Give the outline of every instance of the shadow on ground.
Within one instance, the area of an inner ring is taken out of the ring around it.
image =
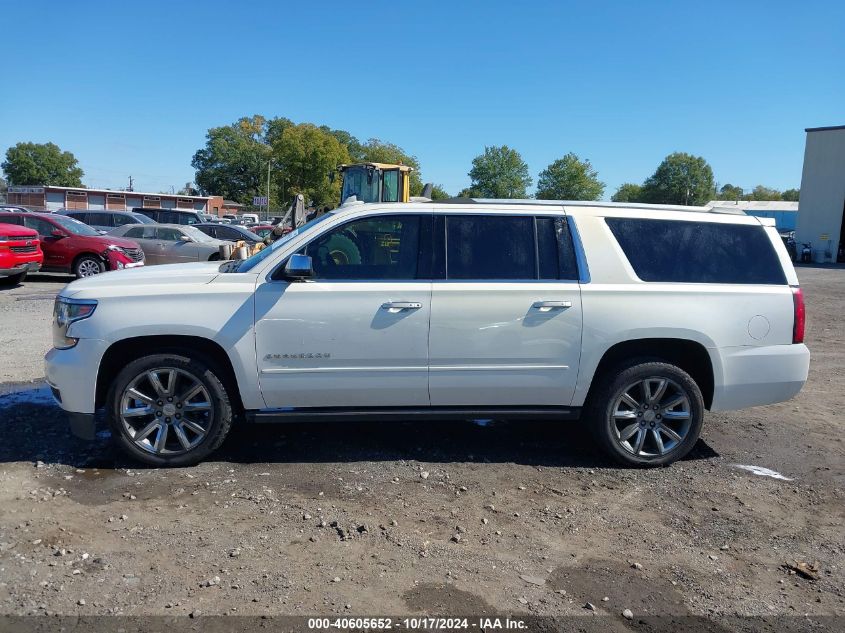
[[[583,424],[569,421],[553,422],[544,421],[498,422],[481,425],[470,422],[367,423],[348,422],[292,423],[273,425],[247,424],[235,425],[227,440],[211,460],[236,463],[307,463],[415,460],[438,463],[462,462],[491,463],[509,463],[553,467],[615,467],[613,463],[595,448],[590,435]],[[0,462],[40,461],[98,468],[139,467],[113,449],[102,421],[97,441],[86,442],[71,436],[63,413],[52,401],[47,387],[42,382],[22,385],[0,385],[0,431],[4,439],[0,446]],[[686,460],[709,459],[718,456],[702,439]]]

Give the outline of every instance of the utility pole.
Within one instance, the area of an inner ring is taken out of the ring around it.
[[[130,174],[129,176],[129,186],[127,190],[131,192],[134,191],[134,183],[133,178]]]
[[[268,159],[267,182],[267,202],[266,209],[269,220],[270,202],[270,180],[271,160],[273,159]]]

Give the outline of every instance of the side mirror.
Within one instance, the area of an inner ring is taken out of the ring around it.
[[[55,229],[51,232],[51,236],[57,238],[63,238],[67,237],[67,233],[59,229]]]
[[[179,241],[189,243],[193,241],[191,237],[185,235],[181,235],[183,236],[180,236]]]
[[[293,254],[288,260],[284,268],[284,278],[292,280],[301,280],[313,277],[313,270],[312,257],[299,254]]]

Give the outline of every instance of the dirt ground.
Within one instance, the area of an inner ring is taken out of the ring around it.
[[[702,438],[691,457],[668,468],[636,471],[617,468],[597,452],[578,423],[462,424],[331,424],[237,428],[213,460],[191,469],[161,470],[137,467],[114,452],[105,438],[90,444],[71,438],[64,418],[43,386],[41,358],[50,345],[51,299],[66,280],[39,275],[0,295],[0,447],[0,614],[247,615],[501,614],[603,616],[606,627],[624,629],[649,616],[724,618],[725,630],[743,629],[733,616],[764,616],[797,629],[840,630],[845,612],[845,415],[845,269],[803,268],[798,271],[808,304],[808,344],[813,354],[809,383],[795,400],[777,405],[707,416]],[[755,474],[736,465],[764,466],[782,478]]]

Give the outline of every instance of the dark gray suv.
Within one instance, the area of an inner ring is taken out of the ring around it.
[[[84,223],[99,231],[108,232],[117,227],[127,224],[140,224],[153,223],[153,220],[141,214],[125,211],[91,210],[84,210],[64,209],[57,212]]]
[[[131,210],[137,214],[141,214],[160,224],[174,224],[191,225],[206,222],[199,211],[188,209],[166,208],[156,208],[136,207]]]

